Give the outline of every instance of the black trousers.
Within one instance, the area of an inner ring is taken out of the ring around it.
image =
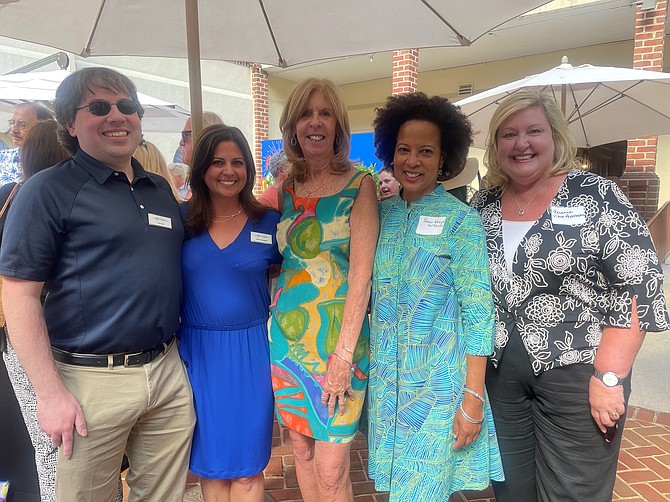
[[[35,453],[17,401],[9,379],[4,361],[0,353],[0,411],[0,437],[2,441],[2,447],[0,451],[0,481],[11,481],[8,502],[40,502],[40,493],[35,462]]]
[[[576,364],[547,371],[536,377],[532,371],[529,358],[518,333],[514,330],[497,369],[490,363],[487,369],[486,383],[497,432],[506,480],[500,483],[494,481],[493,486],[497,502],[602,502],[611,501],[625,416],[620,419],[616,440],[611,444],[606,442],[591,415],[588,395],[589,381],[593,371],[592,364]],[[626,404],[630,393],[630,376],[623,385]]]

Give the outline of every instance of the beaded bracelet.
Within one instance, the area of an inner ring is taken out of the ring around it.
[[[483,416],[482,419],[478,420],[473,419],[473,418],[468,415],[463,408],[462,403],[459,407],[459,410],[464,418],[469,422],[473,424],[480,424],[483,422],[484,418]]]
[[[483,404],[485,403],[484,399],[481,395],[474,391],[466,387],[464,387],[464,392],[469,394],[473,396],[479,400]]]

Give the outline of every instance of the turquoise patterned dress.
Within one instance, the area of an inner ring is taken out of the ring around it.
[[[451,493],[460,490],[479,490],[487,488],[490,479],[503,480],[502,466],[490,407],[487,397],[482,428],[477,441],[454,452],[453,419],[462,400],[465,383],[467,355],[489,356],[493,348],[494,315],[484,231],[477,213],[449,195],[440,184],[435,190],[412,204],[410,208],[398,195],[380,204],[381,232],[374,263],[369,386],[369,470],[378,491],[390,491],[390,501],[447,501]]]

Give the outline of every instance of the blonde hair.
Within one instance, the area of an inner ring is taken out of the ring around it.
[[[145,170],[159,175],[166,179],[176,199],[180,201],[181,199],[178,194],[177,188],[175,184],[164,157],[154,143],[142,140],[135,151],[133,156],[142,166]]]
[[[351,168],[352,164],[349,159],[351,134],[349,120],[344,100],[340,91],[332,81],[325,79],[309,78],[299,84],[291,93],[280,118],[280,128],[283,139],[283,149],[291,165],[291,173],[299,181],[304,180],[307,173],[308,167],[301,148],[296,139],[296,124],[305,109],[312,94],[318,91],[322,92],[326,100],[332,108],[336,123],[336,133],[333,148],[333,160],[331,168],[335,172],[346,172]]]
[[[569,130],[569,124],[554,99],[549,95],[530,90],[522,90],[511,95],[501,102],[493,115],[489,126],[484,163],[489,168],[484,180],[487,188],[499,187],[505,188],[509,181],[509,177],[501,168],[498,161],[498,153],[497,134],[500,128],[509,117],[519,111],[532,107],[537,107],[542,110],[550,125],[554,144],[553,164],[546,174],[553,175],[562,174],[581,167],[576,158],[577,149],[574,137]]]

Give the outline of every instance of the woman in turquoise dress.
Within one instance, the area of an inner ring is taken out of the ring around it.
[[[445,99],[415,93],[390,97],[375,119],[375,143],[378,159],[394,166],[395,176],[403,187],[400,194],[380,203],[380,235],[374,262],[369,385],[369,471],[378,491],[390,491],[390,501],[446,501],[456,490],[484,490],[492,479],[504,479],[491,411],[484,385],[487,356],[492,353],[494,315],[483,227],[477,213],[451,195],[438,183],[457,175],[464,167],[471,138],[471,128],[465,116]]]
[[[367,387],[369,332],[366,313],[369,300],[372,264],[378,231],[375,184],[371,176],[354,168],[349,160],[350,132],[346,109],[340,92],[331,81],[309,78],[297,86],[290,96],[280,121],[284,139],[284,149],[291,165],[291,173],[283,185],[279,198],[282,215],[277,232],[277,242],[284,259],[271,311],[270,342],[273,384],[278,420],[288,430],[293,443],[298,482],[305,502],[353,501],[353,491],[349,476],[349,445],[356,434]]]
[[[272,443],[273,407],[267,328],[270,298],[268,287],[270,269],[280,261],[275,235],[279,214],[256,201],[253,194],[255,165],[247,142],[239,128],[216,125],[203,129],[193,152],[193,169],[190,178],[193,196],[185,205],[187,238],[182,247],[183,295],[178,345],[192,385],[197,419],[190,460],[190,470],[200,477],[205,502],[224,500],[260,502],[264,499],[263,471],[269,461]]]

